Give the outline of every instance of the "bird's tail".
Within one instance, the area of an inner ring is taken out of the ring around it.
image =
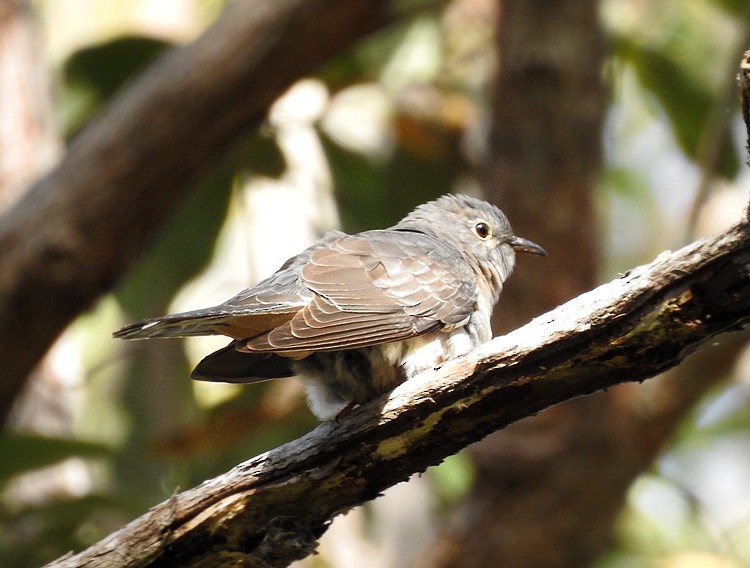
[[[178,338],[194,336],[217,335],[216,325],[226,320],[227,314],[214,308],[198,310],[170,315],[151,319],[128,325],[113,333],[113,337],[123,339],[174,338]]]

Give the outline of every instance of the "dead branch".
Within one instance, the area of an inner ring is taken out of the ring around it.
[[[737,329],[750,320],[750,228],[742,223],[720,235],[694,243],[676,252],[665,252],[652,262],[565,304],[508,335],[495,339],[468,355],[405,383],[390,395],[357,408],[339,423],[326,422],[308,435],[244,463],[225,474],[175,496],[81,554],[51,563],[53,567],[104,566],[142,567],[243,565],[252,566],[283,566],[312,552],[331,519],[454,453],[491,432],[556,403],[628,381],[642,381],[673,366],[717,334]]]

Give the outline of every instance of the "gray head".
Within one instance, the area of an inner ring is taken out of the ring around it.
[[[419,206],[393,228],[400,230],[410,230],[426,233],[452,245],[468,258],[477,271],[487,280],[493,290],[496,302],[504,281],[513,270],[516,251],[542,255],[546,255],[544,249],[531,241],[515,236],[508,220],[501,210],[485,201],[464,195],[446,195]]]

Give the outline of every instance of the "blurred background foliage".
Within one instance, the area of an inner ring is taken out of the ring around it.
[[[0,436],[0,566],[37,566],[64,553],[88,546],[178,490],[196,485],[250,457],[298,436],[316,426],[294,380],[247,387],[192,383],[187,375],[199,358],[224,342],[214,340],[120,343],[109,336],[126,321],[218,303],[275,269],[282,261],[333,226],[353,231],[390,225],[416,204],[449,191],[473,191],[472,169],[482,155],[493,61],[493,18],[460,19],[458,6],[492,15],[491,0],[458,0],[431,4],[329,62],[316,77],[303,80],[275,105],[263,130],[251,136],[201,181],[117,291],[72,325],[55,348],[14,414],[14,430]],[[733,71],[750,33],[750,2],[743,0],[603,0],[601,10],[610,50],[604,74],[612,94],[604,138],[606,166],[598,185],[605,260],[602,282],[709,227],[718,228],[737,217],[746,199],[747,175]],[[598,562],[600,568],[632,566],[737,566],[750,564],[750,418],[747,376],[717,388],[685,421],[668,450],[633,487],[610,552]],[[69,140],[129,80],[171,46],[192,40],[220,12],[222,3],[210,0],[67,2],[38,1],[32,4],[41,22],[49,72],[56,79],[55,108],[61,130]],[[458,455],[416,481],[408,495],[396,487],[400,509],[407,498],[413,515],[423,514],[408,536],[413,549],[429,541],[435,515],[460,498],[472,479],[469,461]],[[356,528],[345,533],[349,546],[366,552],[371,566],[405,566],[386,497],[347,517]],[[337,566],[335,545],[327,544],[309,566]]]

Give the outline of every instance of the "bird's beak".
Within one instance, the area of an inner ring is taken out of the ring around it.
[[[509,243],[512,248],[517,252],[524,252],[543,256],[547,256],[546,251],[540,246],[524,238],[514,236]]]

